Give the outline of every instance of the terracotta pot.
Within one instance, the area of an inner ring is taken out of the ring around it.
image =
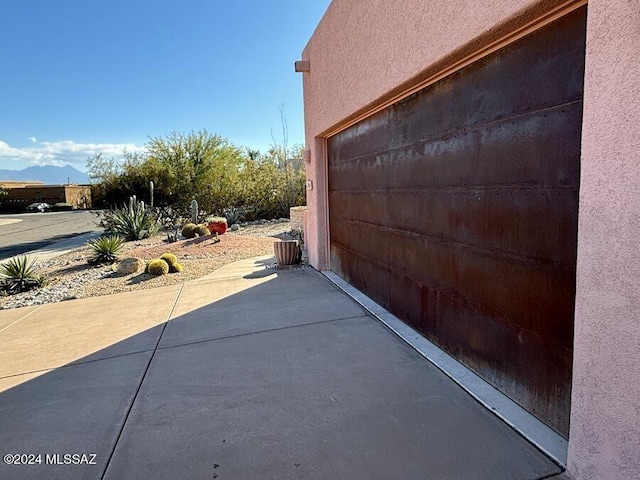
[[[276,260],[279,265],[293,265],[298,262],[299,252],[299,246],[297,240],[286,240],[274,242],[274,251]]]
[[[210,222],[208,225],[208,229],[213,233],[224,234],[227,230],[227,222],[225,221],[223,222]]]

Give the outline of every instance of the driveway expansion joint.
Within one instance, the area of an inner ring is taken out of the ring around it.
[[[213,342],[262,334],[286,330],[294,329],[311,326],[356,319],[363,318],[368,318],[375,321],[369,314],[364,314],[362,315],[345,317],[301,324],[256,331],[227,336],[195,341],[187,342],[174,345],[160,346],[157,350],[164,350],[177,348],[187,346]]]
[[[0,376],[0,380],[10,378],[26,375],[45,372],[82,365],[100,362],[128,356],[151,352],[150,348],[145,350],[140,350],[94,359],[82,361],[75,361],[59,366],[52,366],[48,368],[45,368],[8,375]]]
[[[1,329],[0,328],[0,333],[4,332],[6,330],[16,324],[20,322],[34,313],[40,310],[43,306],[44,305],[39,305],[34,309],[28,313],[22,316],[12,323]]]
[[[134,395],[128,408],[121,426],[105,465],[104,469],[100,478],[104,480],[116,449],[121,438],[134,405],[137,399],[152,362],[155,355],[159,347],[163,335],[175,309],[184,288],[184,283],[182,283],[171,309],[166,319],[162,324],[162,329],[142,375]]]

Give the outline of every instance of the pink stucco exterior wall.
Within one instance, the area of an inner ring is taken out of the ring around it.
[[[573,392],[568,466],[570,475],[579,480],[604,479],[640,479],[640,60],[640,2],[636,0],[592,0],[589,4],[581,172]]]
[[[636,0],[593,0],[589,2],[579,223],[574,378],[567,475],[577,480],[608,479],[640,479],[640,236],[640,2]],[[312,152],[306,172],[314,187],[308,194],[306,241],[311,264],[320,269],[329,268],[325,164],[322,136],[354,114],[373,107],[399,91],[563,2],[552,0],[447,0],[370,0],[366,2],[334,0],[301,56],[310,61],[311,71],[304,74],[306,146]]]
[[[563,2],[559,0],[484,0],[471,3],[467,0],[369,0],[365,2],[349,0],[334,0],[331,4],[302,54],[302,59],[310,61],[311,71],[304,74],[305,139],[307,148],[311,150],[311,162],[307,167],[307,177],[313,181],[313,189],[306,194],[309,211],[306,237],[310,261],[316,268],[328,269],[325,177],[322,144],[317,137],[349,116],[382,98],[397,87],[455,60],[463,57],[543,12]]]

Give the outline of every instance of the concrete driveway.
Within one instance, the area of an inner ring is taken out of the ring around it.
[[[232,264],[203,279],[169,287],[0,312],[0,453],[10,461],[33,461],[31,465],[0,464],[0,478],[99,479],[439,479],[541,479],[560,474],[561,469],[465,393],[459,387],[314,270],[280,271],[264,269],[265,258]]]
[[[29,213],[16,215],[0,215],[0,260],[44,247],[76,235],[103,231],[96,225],[96,216],[92,212],[84,210],[77,210],[68,212]]]

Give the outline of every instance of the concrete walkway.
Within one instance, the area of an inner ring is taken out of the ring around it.
[[[561,470],[325,279],[313,270],[279,271],[265,269],[265,258],[230,264],[211,276],[181,285],[0,312],[0,454],[34,454],[32,465],[0,465],[0,479],[295,479],[550,479]]]

